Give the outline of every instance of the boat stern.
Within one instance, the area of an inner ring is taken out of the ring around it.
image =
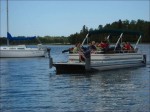
[[[86,72],[85,65],[85,63],[77,63],[79,64],[74,63],[70,64],[72,63],[53,63],[53,66],[56,67],[56,74],[61,74],[70,73],[74,74],[75,73],[82,73]]]

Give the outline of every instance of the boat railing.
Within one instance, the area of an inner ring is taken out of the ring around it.
[[[125,50],[121,49],[120,50],[116,50],[115,51],[113,50],[109,50],[105,51],[101,50],[95,51],[91,54],[112,54],[125,53],[137,53],[138,49],[129,50]],[[68,53],[71,54],[80,54],[78,53]]]

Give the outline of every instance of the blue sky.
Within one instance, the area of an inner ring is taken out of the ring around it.
[[[146,21],[150,21],[149,8],[150,10],[150,1],[148,0],[120,0],[122,1],[116,0],[81,0],[82,1],[78,0],[77,1],[73,0],[56,0],[58,1],[52,0],[9,0],[9,32],[14,36],[44,36],[48,35],[53,36],[68,36],[71,34],[78,32],[82,29],[83,25],[85,25],[89,28],[93,28],[94,29],[98,27],[100,25],[106,25],[107,23],[111,23],[120,19],[123,20],[136,20],[141,19]],[[0,36],[6,36],[6,0],[1,0],[0,3]]]

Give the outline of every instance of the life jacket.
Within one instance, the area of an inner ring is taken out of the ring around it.
[[[100,43],[98,46],[102,48],[106,48],[110,45],[107,43]]]
[[[126,50],[130,50],[131,48],[130,44],[125,44],[125,48]]]

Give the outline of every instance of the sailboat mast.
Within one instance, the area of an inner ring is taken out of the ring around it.
[[[0,1],[0,15],[2,10],[1,7],[1,0]],[[0,37],[2,37],[1,34],[1,24],[0,27]],[[0,25],[1,23],[1,17],[0,19]]]
[[[7,34],[9,31],[9,22],[8,13],[8,9],[9,3],[8,5],[8,0],[7,1]],[[7,45],[9,45],[9,41],[7,37]]]

